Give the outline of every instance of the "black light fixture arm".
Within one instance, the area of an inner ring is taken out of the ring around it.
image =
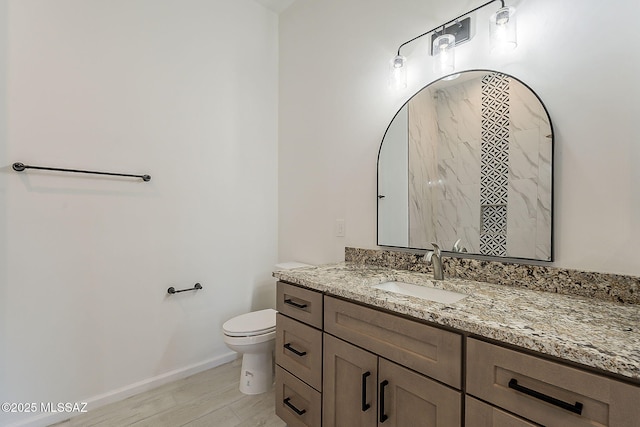
[[[501,1],[501,8],[505,8],[505,4],[504,0],[491,0],[471,10],[438,26],[403,43],[399,47],[397,51],[397,56],[400,56],[400,52],[403,47],[408,44],[420,38],[436,31],[442,27],[444,33],[444,29],[447,24],[453,23],[457,21],[461,18],[474,12],[496,1]]]

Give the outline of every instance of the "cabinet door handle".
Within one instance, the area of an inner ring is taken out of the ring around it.
[[[565,410],[581,415],[583,408],[583,403],[577,402],[573,405],[531,389],[518,384],[516,379],[512,378],[508,383],[508,387],[528,395],[535,398],[554,405],[559,407]]]
[[[291,403],[290,402],[290,397],[288,397],[283,400],[283,403],[293,410],[294,412],[300,416],[306,413],[306,410],[304,409],[301,410],[296,407]]]
[[[388,417],[385,413],[385,398],[384,391],[385,387],[390,383],[386,380],[385,380],[380,383],[379,390],[380,399],[379,416],[379,421],[380,423],[384,423],[388,418]]]
[[[372,374],[368,371],[362,374],[362,394],[361,392],[362,400],[361,404],[362,408],[362,412],[366,411],[370,408],[370,404],[367,403],[366,391],[366,386],[367,378]]]
[[[290,343],[286,343],[283,347],[288,350],[301,357],[306,355],[308,353],[305,351],[299,351],[292,347]]]
[[[307,304],[300,304],[290,299],[285,299],[285,303],[294,307],[301,309],[303,309],[307,307]]]

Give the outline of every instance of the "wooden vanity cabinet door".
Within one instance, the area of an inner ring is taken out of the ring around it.
[[[321,421],[322,411],[322,397],[321,393],[315,390],[279,366],[276,366],[275,393],[275,413],[279,417],[290,427],[322,427]]]
[[[325,306],[324,331],[372,352],[451,386],[457,389],[461,389],[462,343],[462,335],[450,332],[399,316],[339,299],[325,296]]]
[[[321,392],[322,380],[322,331],[316,329],[278,313],[276,317],[276,338],[275,357],[276,363],[317,390]]]
[[[379,427],[461,427],[461,412],[462,400],[461,393],[387,360],[379,357],[378,382],[379,389],[378,404]],[[382,423],[381,416],[388,417]]]
[[[469,338],[467,342],[467,393],[537,423],[548,426],[577,427],[640,427],[640,387],[628,384],[603,376],[475,339]],[[572,412],[568,407],[580,410],[580,414]],[[544,399],[554,399],[554,403]]]
[[[276,307],[277,311],[290,317],[319,329],[323,328],[323,293],[282,282],[278,280],[276,288]]]
[[[536,427],[537,425],[503,411],[469,396],[466,396],[465,403],[465,427]]]
[[[377,356],[325,333],[324,342],[323,426],[328,427],[372,427],[376,425],[377,407]]]

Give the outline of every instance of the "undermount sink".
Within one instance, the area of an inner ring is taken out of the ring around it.
[[[447,304],[449,304],[457,302],[468,296],[466,294],[424,286],[395,281],[389,281],[372,286],[374,288],[404,295],[416,297],[436,302]]]

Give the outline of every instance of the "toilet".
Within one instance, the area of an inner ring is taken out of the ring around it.
[[[274,372],[273,355],[275,347],[276,325],[276,317],[277,311],[272,309],[265,309],[240,315],[229,320],[223,324],[224,341],[229,348],[243,355],[239,390],[243,393],[251,395],[263,393],[269,391],[273,384],[273,376]],[[311,265],[294,261],[281,263],[275,265],[276,270],[289,270],[313,266]]]
[[[273,384],[273,353],[275,345],[276,327],[276,310],[266,309],[240,315],[227,321],[223,325],[224,341],[229,348],[243,355],[239,389],[242,393],[250,395],[263,393],[269,391]]]

